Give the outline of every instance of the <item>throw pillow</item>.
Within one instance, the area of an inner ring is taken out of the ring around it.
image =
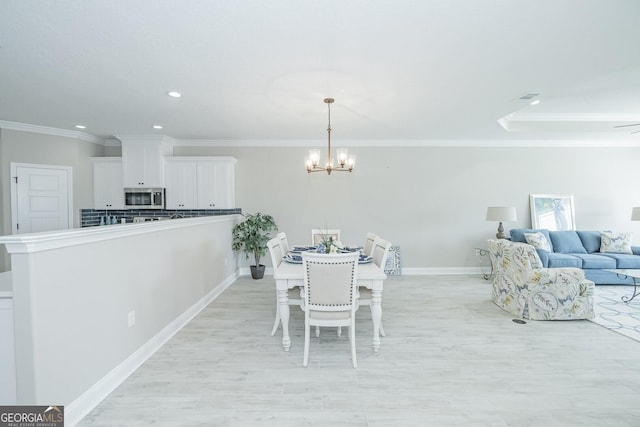
[[[601,234],[601,245],[600,252],[605,253],[612,253],[633,254],[631,247],[631,243],[632,233],[616,233],[608,231],[602,231]]]
[[[583,231],[576,231],[584,247],[587,251],[587,253],[595,253],[600,251],[601,244],[601,240],[600,231],[587,231],[581,230]]]
[[[528,244],[532,245],[536,248],[550,252],[551,250],[550,244],[545,235],[539,231],[535,233],[524,233],[525,238]]]
[[[553,252],[553,243],[550,238],[549,230],[545,229],[527,229],[522,228],[518,229],[511,229],[510,231],[511,241],[518,242],[527,243],[526,239],[524,235],[526,233],[533,233],[540,232],[546,237],[551,249],[550,252]],[[599,250],[599,245],[598,248]]]
[[[576,231],[569,230],[565,231],[550,231],[549,233],[554,252],[559,253],[571,254],[576,253],[587,253],[586,249],[584,248],[580,239]]]

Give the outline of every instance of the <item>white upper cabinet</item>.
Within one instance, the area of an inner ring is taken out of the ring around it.
[[[164,188],[164,158],[172,154],[172,146],[163,137],[135,136],[128,137],[118,137],[122,143],[123,179],[124,188]]]
[[[215,159],[211,158],[206,161],[198,162],[197,175],[198,209],[230,209],[235,208],[235,167],[236,159],[228,157],[224,157]]]
[[[166,197],[166,209],[230,209],[235,208],[235,167],[236,159],[231,157],[167,157],[165,167]]]
[[[193,209],[197,208],[197,165],[195,161],[170,158],[166,158],[165,163],[166,206],[167,209]]]
[[[92,158],[93,168],[93,185],[94,209],[124,209],[124,195],[122,159],[119,157],[103,157],[101,158]]]

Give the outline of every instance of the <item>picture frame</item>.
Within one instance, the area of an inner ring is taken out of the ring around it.
[[[391,246],[389,250],[388,256],[385,264],[384,269],[385,274],[390,275],[401,275],[400,262],[400,250],[399,246]]]
[[[533,229],[546,229],[552,231],[576,230],[575,219],[574,200],[573,195],[541,194],[530,194],[530,201],[531,221]]]

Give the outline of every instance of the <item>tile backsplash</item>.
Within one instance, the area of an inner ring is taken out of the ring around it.
[[[81,209],[81,227],[101,226],[101,221],[107,222],[106,218],[115,218],[116,223],[121,223],[123,218],[127,224],[134,222],[134,217],[157,218],[168,218],[176,216],[185,218],[192,217],[240,214],[241,208],[223,209],[201,210],[196,209],[190,210],[169,210],[147,209],[108,210],[102,209]]]

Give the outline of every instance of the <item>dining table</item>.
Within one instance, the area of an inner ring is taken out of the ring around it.
[[[279,310],[283,334],[282,339],[282,346],[285,351],[289,351],[291,344],[291,340],[289,334],[289,323],[290,311],[288,301],[289,290],[297,287],[302,288],[304,285],[304,274],[302,262],[292,262],[286,255],[283,260],[274,272],[274,276],[278,298]],[[366,288],[371,290],[371,314],[373,326],[373,332],[372,345],[374,352],[378,352],[380,347],[380,327],[382,311],[381,305],[382,301],[382,294],[384,281],[387,277],[382,268],[378,266],[371,259],[358,264],[357,275],[357,286]]]

